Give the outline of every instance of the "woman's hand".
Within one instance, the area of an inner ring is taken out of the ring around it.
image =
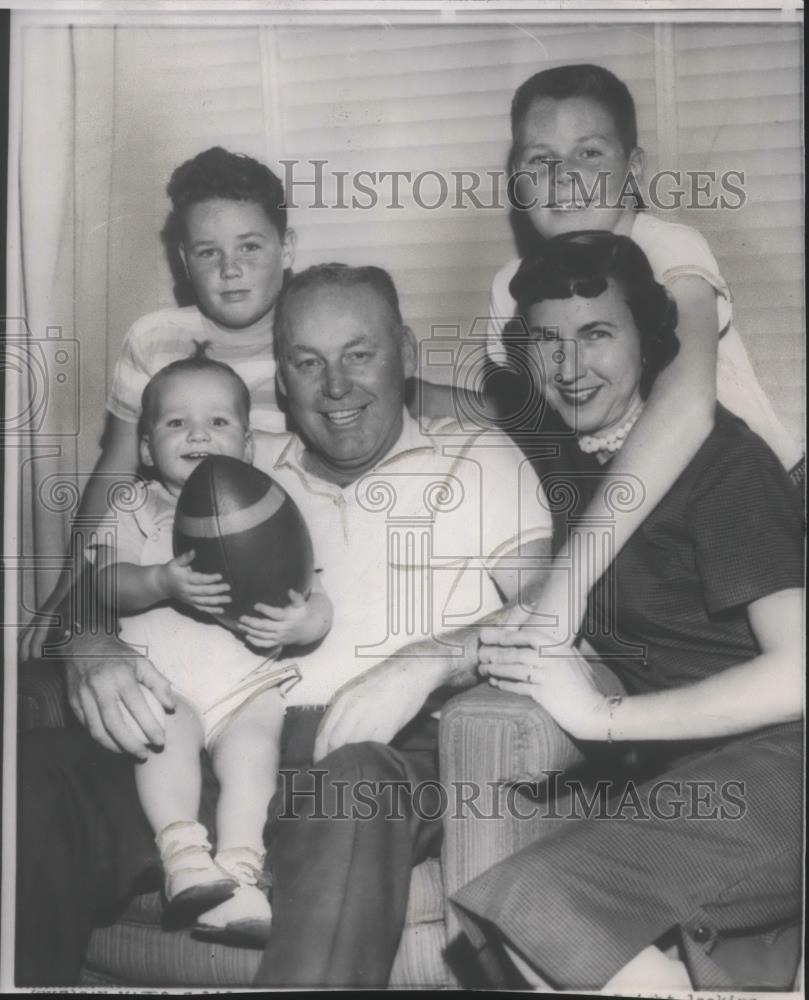
[[[229,594],[230,585],[222,581],[222,574],[205,574],[191,570],[191,564],[195,554],[193,550],[178,556],[159,568],[161,586],[166,596],[187,604],[204,613],[215,615],[223,613],[223,606],[231,601]]]
[[[530,637],[521,633],[532,630],[518,630],[513,637],[515,644],[507,646],[500,643],[490,644],[483,635],[479,654],[481,675],[489,678],[489,682],[497,688],[530,697],[543,707],[562,728],[576,739],[600,741],[607,739],[610,719],[608,699],[597,689],[592,668],[586,659],[570,645],[557,655],[542,656],[526,640],[530,641]],[[498,630],[483,630],[487,633]]]

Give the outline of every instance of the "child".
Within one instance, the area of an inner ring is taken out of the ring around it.
[[[275,791],[283,708],[273,656],[282,645],[311,643],[323,637],[331,625],[331,604],[317,583],[308,601],[291,591],[292,605],[282,609],[257,605],[256,614],[240,619],[240,629],[255,647],[272,649],[270,656],[252,651],[227,629],[179,610],[177,603],[215,616],[229,600],[229,587],[218,574],[201,574],[190,569],[193,551],[172,557],[172,524],[178,496],[189,475],[207,455],[216,454],[252,461],[253,444],[249,424],[250,397],[244,382],[226,365],[206,358],[199,348],[195,356],[171,363],[150,379],[143,393],[140,451],[143,464],[154,469],[156,480],[138,488],[140,506],[118,516],[116,546],[97,546],[93,552],[99,568],[98,592],[111,597],[121,615],[121,638],[140,646],[175,688],[177,711],[164,717],[165,745],[136,766],[136,784],[146,817],[152,826],[164,868],[166,901],[170,911],[189,918],[205,910],[197,927],[263,946],[269,932],[271,910],[262,886],[264,852],[262,835],[268,804]],[[206,829],[197,822],[201,786],[199,752],[207,749],[221,787],[217,816],[217,855],[212,859]],[[143,687],[153,712],[164,718],[159,702]]]
[[[515,193],[535,236],[544,239],[575,230],[606,230],[631,237],[646,253],[657,281],[666,287],[677,304],[680,353],[656,382],[642,412],[611,467],[612,474],[643,484],[638,502],[617,511],[604,490],[597,493],[588,508],[586,520],[603,518],[614,525],[613,551],[600,550],[585,565],[584,552],[569,576],[576,593],[568,592],[568,573],[552,573],[540,605],[555,616],[563,609],[572,609],[553,636],[552,644],[569,641],[579,627],[589,591],[621,547],[670,489],[711,431],[716,399],[738,414],[767,442],[786,467],[800,469],[801,450],[784,431],[757,381],[741,341],[732,326],[730,294],[704,238],[694,230],[636,211],[631,183],[641,177],[645,154],[638,146],[634,102],[626,86],[611,73],[595,65],[573,65],[544,70],[524,82],[515,92],[511,110]],[[500,271],[493,282],[487,346],[491,359],[501,365],[507,360],[502,328],[514,316],[515,304],[507,289],[521,262],[514,260]],[[576,550],[575,527],[569,543],[558,557],[564,563]],[[588,205],[584,192],[595,190],[596,198]],[[598,189],[599,175],[607,181]]]
[[[230,365],[242,378],[250,391],[252,424],[258,430],[285,431],[285,417],[277,405],[272,334],[275,305],[295,255],[296,233],[288,227],[283,184],[271,170],[252,158],[214,146],[175,168],[167,188],[172,207],[162,233],[174,270],[187,278],[197,304],[150,313],[135,322],[124,341],[107,402],[107,421],[100,458],[86,484],[78,515],[100,517],[106,512],[110,477],[132,478],[138,469],[138,425],[141,395],[149,379],[171,361],[188,356],[196,341],[209,341],[211,358]],[[452,401],[448,388],[424,383],[412,398],[428,416],[452,415]],[[30,625],[20,636],[20,660],[38,656],[50,625]],[[65,572],[41,612],[52,612],[66,595],[70,578]]]

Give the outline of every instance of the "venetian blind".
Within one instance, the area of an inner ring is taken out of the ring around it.
[[[708,239],[733,293],[737,326],[764,387],[785,423],[797,435],[803,437],[805,367],[803,130],[802,121],[802,38],[800,25],[708,25],[676,27],[675,34],[676,103],[678,122],[678,160],[685,170],[744,170],[747,203],[738,210],[691,209],[682,213],[682,221],[700,229]]]
[[[551,65],[590,61],[606,66],[626,81],[637,101],[641,142],[649,155],[649,168],[744,170],[748,203],[739,211],[692,210],[667,214],[704,232],[734,293],[737,323],[764,384],[786,422],[799,433],[803,415],[801,52],[797,26],[677,25],[666,34],[650,23],[601,25],[572,24],[277,27],[257,20],[240,28],[122,28],[116,47],[115,157],[111,201],[111,364],[126,328],[139,314],[173,302],[172,288],[157,236],[168,206],[163,189],[174,165],[215,143],[262,158],[287,179],[294,177],[290,220],[299,233],[298,267],[325,260],[378,264],[390,270],[401,292],[403,313],[421,339],[435,327],[456,327],[466,336],[475,317],[485,314],[491,277],[516,252],[506,208],[455,207],[453,180],[462,170],[485,178],[476,194],[485,205],[498,197],[487,174],[504,171],[509,144],[508,108],[515,87],[533,72]],[[363,205],[370,200],[353,186],[361,170],[376,173],[374,208],[349,207],[353,193]],[[397,200],[381,170],[423,174],[418,205],[412,182],[401,181]],[[321,208],[308,185],[318,168],[322,173]],[[348,207],[339,208],[338,174]],[[442,178],[450,194],[441,201]]]
[[[486,315],[490,284],[496,271],[515,254],[502,176],[498,188],[493,176],[504,173],[510,144],[509,107],[515,87],[540,68],[568,62],[598,61],[623,77],[638,96],[640,130],[653,158],[657,148],[654,27],[539,26],[535,24],[476,27],[386,27],[320,31],[280,30],[277,37],[282,118],[280,145],[288,159],[325,159],[324,176],[346,170],[351,178],[360,170],[409,172],[415,181],[402,184],[398,208],[390,208],[390,183],[379,184],[380,204],[372,209],[336,210],[302,207],[294,216],[300,235],[299,264],[329,259],[378,264],[391,270],[401,294],[403,314],[420,338],[429,337],[432,328],[458,328],[462,337],[469,335],[475,317]],[[483,208],[457,193],[457,179],[464,170],[484,178],[477,194]],[[435,171],[444,179],[428,178],[419,190],[414,178]],[[335,182],[326,185],[325,201],[335,203]],[[300,167],[303,176],[312,176],[312,168]]]

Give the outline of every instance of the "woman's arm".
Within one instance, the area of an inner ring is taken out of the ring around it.
[[[748,605],[749,620],[761,652],[750,660],[685,687],[625,697],[619,704],[613,704],[595,688],[591,665],[574,649],[564,658],[539,657],[534,649],[485,645],[481,647],[481,673],[490,676],[492,685],[534,698],[574,738],[598,741],[625,741],[698,739],[733,735],[801,717],[803,700],[803,652],[802,629],[803,589],[793,588],[762,597]],[[484,632],[483,643],[503,641],[501,636]]]
[[[726,736],[749,731],[766,725],[800,719],[803,708],[803,662],[802,615],[805,594],[802,589],[790,589],[771,594],[752,603],[748,608],[749,621],[762,652],[758,656],[688,687],[629,697],[612,710],[611,735],[613,740],[678,739],[695,739]]]
[[[716,399],[716,359],[718,338],[716,292],[704,279],[690,276],[677,279],[670,289],[677,303],[679,354],[657,378],[642,413],[587,508],[581,522],[571,524],[567,542],[557,555],[556,565],[571,567],[570,572],[552,573],[538,607],[539,612],[570,608],[571,619],[559,625],[557,639],[571,641],[581,624],[589,592],[625,544],[683,472],[713,428]],[[623,478],[640,486],[640,502],[625,510],[617,510],[608,501],[611,486]],[[586,537],[597,523],[609,523],[613,542],[608,546],[587,546]]]

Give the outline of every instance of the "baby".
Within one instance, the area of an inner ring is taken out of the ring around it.
[[[264,862],[263,831],[268,805],[276,787],[284,701],[279,686],[291,673],[280,673],[272,661],[282,645],[312,643],[325,635],[331,625],[331,604],[317,581],[308,599],[292,591],[286,609],[257,605],[255,614],[239,619],[245,641],[203,616],[221,614],[230,588],[219,575],[192,571],[193,551],[172,557],[172,527],[178,497],[191,472],[209,455],[223,455],[252,462],[253,444],[249,423],[250,395],[241,378],[226,364],[208,359],[200,347],[193,357],[171,363],[150,379],[143,393],[139,452],[143,465],[154,468],[155,480],[137,487],[139,507],[119,515],[115,543],[94,548],[99,590],[121,615],[121,637],[132,645],[144,646],[151,661],[173,683],[177,711],[166,716],[149,689],[141,688],[157,718],[165,720],[165,745],[136,765],[136,786],[147,818],[154,831],[164,870],[166,903],[173,920],[196,921],[198,931],[262,946],[269,933],[271,911],[262,879]],[[206,749],[221,787],[216,823],[216,856],[212,857],[206,829],[197,821],[201,787],[199,753]]]

